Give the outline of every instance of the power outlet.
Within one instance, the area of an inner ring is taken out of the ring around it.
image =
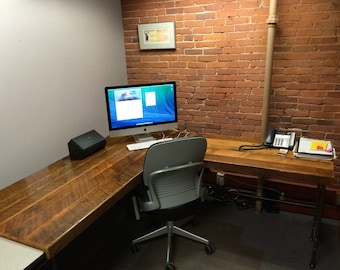
[[[218,172],[216,175],[216,181],[217,185],[222,186],[224,186],[224,180],[225,180],[224,178],[225,174],[223,173]]]

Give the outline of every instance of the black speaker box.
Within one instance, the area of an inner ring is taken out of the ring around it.
[[[99,133],[94,130],[92,130],[72,139],[68,142],[68,146],[69,150],[70,158],[74,160],[78,160],[83,159],[96,152],[105,147],[106,143],[105,138],[100,135]]]

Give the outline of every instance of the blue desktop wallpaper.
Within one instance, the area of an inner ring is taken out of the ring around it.
[[[176,121],[176,115],[177,113],[175,89],[172,84],[166,84],[162,85],[158,85],[137,87],[115,88],[109,89],[107,93],[110,119],[110,130],[117,129],[128,128],[138,126],[157,124]],[[117,113],[116,102],[128,102],[133,100],[141,100],[142,106],[142,118],[138,118],[126,120],[117,121]],[[146,93],[150,92],[154,93],[155,101],[155,105],[147,106],[146,101]]]

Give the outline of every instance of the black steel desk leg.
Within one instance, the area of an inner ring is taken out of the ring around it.
[[[313,220],[311,236],[311,240],[313,241],[313,247],[312,256],[310,264],[310,268],[315,268],[316,262],[316,255],[318,246],[319,236],[319,231],[321,223],[322,215],[322,211],[323,201],[325,189],[325,185],[322,185],[318,184],[317,189],[315,212]]]

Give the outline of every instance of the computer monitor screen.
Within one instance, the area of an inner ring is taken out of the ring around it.
[[[156,132],[178,128],[177,115],[176,92],[176,86],[175,82],[163,82],[157,83],[141,84],[118,86],[105,87],[105,92],[110,135],[112,137],[134,135],[137,141],[151,139],[150,132]]]

